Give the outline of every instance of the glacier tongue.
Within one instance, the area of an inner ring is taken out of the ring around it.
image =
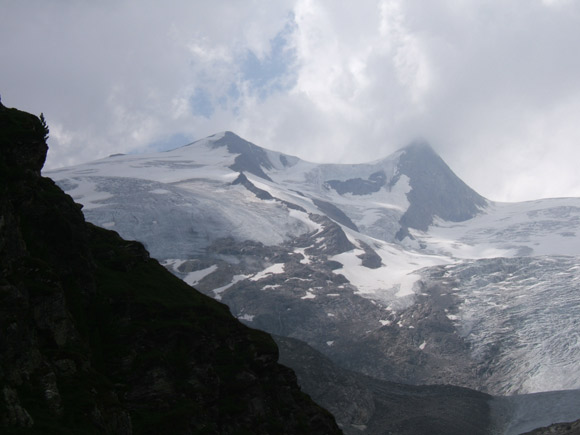
[[[495,394],[518,394],[580,388],[580,371],[578,365],[580,358],[580,258],[574,257],[543,257],[497,258],[446,266],[444,280],[449,291],[459,302],[448,312],[459,333],[470,343],[472,356],[480,365],[486,390]]]

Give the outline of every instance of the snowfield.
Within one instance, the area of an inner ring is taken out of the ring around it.
[[[559,255],[580,256],[580,244],[577,239],[580,234],[580,198],[558,198],[516,203],[493,203],[482,214],[468,221],[457,223],[438,221],[425,233],[414,231],[413,235],[426,245],[426,250],[457,258],[469,259],[502,257]]]

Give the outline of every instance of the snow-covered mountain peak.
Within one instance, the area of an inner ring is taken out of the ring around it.
[[[412,140],[409,144],[400,149],[400,151],[412,150],[425,152],[429,152],[433,154],[437,154],[427,140],[423,138],[419,138]]]
[[[553,362],[561,351],[535,345],[547,341],[527,322],[549,322],[555,311],[541,308],[538,300],[554,294],[564,302],[559,307],[570,306],[565,319],[578,318],[577,295],[580,272],[577,261],[580,252],[580,199],[543,200],[509,205],[489,202],[460,180],[425,141],[417,141],[381,160],[363,164],[316,164],[257,146],[230,132],[223,132],[174,150],[154,154],[118,156],[47,173],[83,207],[87,220],[145,243],[151,254],[189,283],[229,305],[235,314],[255,326],[278,334],[300,338],[364,371],[388,378],[398,366],[400,379],[412,382],[447,382],[497,391],[533,391],[569,373]],[[576,346],[577,337],[567,333],[578,325],[570,321],[556,349]],[[508,372],[513,365],[510,355],[532,364],[533,373],[521,366],[516,374]],[[508,321],[513,328],[493,330],[491,336],[480,332],[489,325]],[[562,389],[580,386],[580,377],[571,382],[559,381],[554,387]],[[515,327],[532,346],[522,347],[511,332]],[[576,361],[580,351],[571,350],[565,362]],[[557,280],[562,283],[558,294],[551,290]],[[558,375],[535,369],[540,364]]]
[[[404,149],[399,158],[398,167],[399,174],[405,174],[410,179],[411,190],[408,195],[410,206],[401,221],[403,228],[413,228],[426,231],[433,222],[434,217],[438,217],[446,221],[461,222],[472,218],[488,205],[488,201],[464,183],[426,142],[420,141],[413,143]],[[405,232],[398,234],[399,239],[405,238]]]
[[[281,170],[296,165],[300,160],[299,158],[266,149],[256,145],[244,139],[230,131],[224,131],[197,142],[201,142],[211,149],[226,149],[228,153],[235,156],[234,161],[229,167],[232,170],[238,172],[248,172],[266,180],[272,181],[267,174],[268,171],[277,170]]]
[[[166,183],[190,189],[205,189],[209,186],[228,186],[242,173],[249,177],[248,183],[276,198],[295,205],[313,213],[328,212],[330,204],[334,206],[331,218],[337,222],[360,230],[363,234],[387,241],[402,240],[410,235],[409,229],[426,231],[436,218],[455,223],[473,218],[488,202],[462,182],[425,141],[417,141],[383,159],[364,164],[316,164],[258,146],[227,130],[170,151],[145,155],[132,155],[120,156],[50,173],[63,184],[83,186],[82,191],[75,189],[70,192],[88,208],[98,207],[111,193],[101,177],[122,177]],[[96,189],[96,196],[90,193]]]

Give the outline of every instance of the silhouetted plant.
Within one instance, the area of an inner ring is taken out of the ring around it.
[[[40,120],[42,125],[44,137],[45,142],[48,139],[49,135],[49,128],[44,116],[42,112],[40,115]]]

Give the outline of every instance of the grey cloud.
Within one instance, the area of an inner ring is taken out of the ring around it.
[[[419,135],[425,137],[466,182],[491,199],[529,199],[539,196],[580,195],[580,177],[575,169],[580,132],[576,124],[580,106],[580,57],[576,55],[580,32],[580,5],[574,1],[507,0],[503,2],[439,0],[435,1],[409,0],[360,1],[355,8],[327,0],[256,1],[252,3],[223,0],[205,3],[180,0],[169,7],[152,0],[54,2],[5,0],[0,18],[0,51],[2,58],[0,89],[4,103],[35,112],[44,112],[51,127],[49,167],[73,164],[114,153],[165,148],[178,140],[195,139],[223,130],[233,130],[258,144],[315,161],[364,161],[383,157]]]

